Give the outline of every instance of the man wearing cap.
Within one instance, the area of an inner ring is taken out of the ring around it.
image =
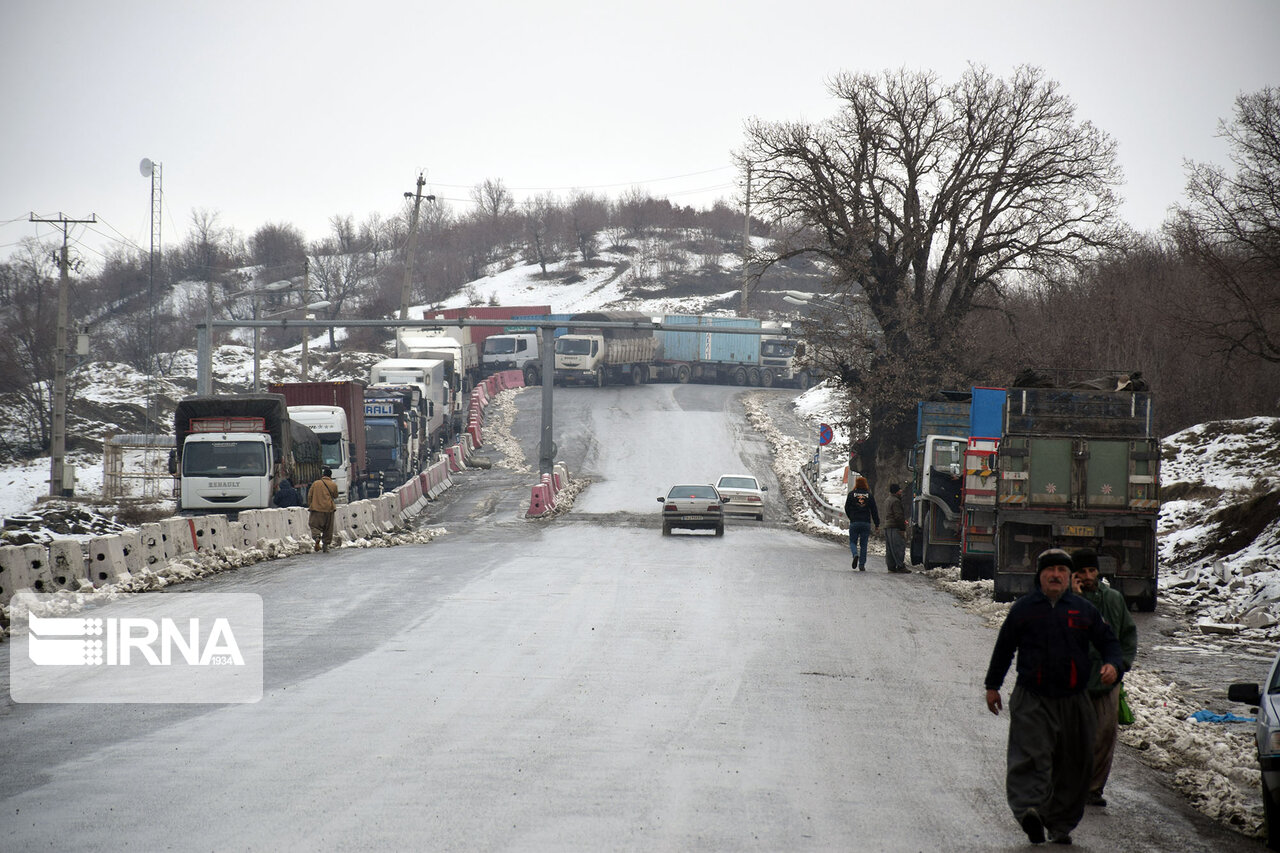
[[[1137,631],[1123,594],[1100,581],[1097,552],[1087,549],[1073,551],[1073,590],[1096,607],[1117,636],[1122,649],[1123,667],[1120,671],[1121,676],[1131,668],[1137,652]],[[1106,686],[1101,681],[1100,672],[1102,661],[1096,650],[1090,650],[1091,668],[1087,691],[1093,706],[1097,722],[1092,776],[1087,801],[1088,805],[1103,807],[1107,804],[1103,792],[1112,765],[1118,729],[1119,681]]]
[[[1071,591],[1072,558],[1064,550],[1053,548],[1042,553],[1037,560],[1038,588],[1014,602],[999,632],[985,679],[987,707],[995,715],[1003,708],[999,690],[1016,653],[1016,682],[1010,698],[1010,720],[1007,753],[1006,796],[1014,816],[1032,843],[1050,842],[1071,845],[1070,833],[1083,815],[1093,769],[1096,717],[1086,690],[1090,670],[1089,647],[1097,649],[1102,660],[1098,676],[1102,684],[1115,684],[1123,665],[1121,645],[1094,605]]]

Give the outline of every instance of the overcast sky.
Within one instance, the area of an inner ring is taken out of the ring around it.
[[[519,200],[550,191],[566,197],[575,187],[614,196],[635,185],[694,207],[740,196],[730,153],[741,146],[745,119],[821,121],[835,113],[825,82],[835,73],[928,68],[953,81],[972,60],[1005,77],[1020,63],[1042,66],[1088,119],[1116,138],[1126,178],[1124,215],[1139,230],[1158,229],[1169,206],[1182,200],[1184,158],[1226,162],[1216,123],[1231,116],[1236,95],[1280,83],[1280,3],[1275,0],[1074,0],[1063,2],[794,0],[790,2],[659,0],[627,5],[600,0],[498,0],[486,3],[351,0],[0,0],[0,77],[3,131],[0,135],[0,258],[26,236],[53,237],[53,226],[31,224],[28,216],[98,218],[100,224],[71,231],[87,261],[98,261],[106,247],[150,243],[150,183],[138,170],[144,156],[163,164],[162,242],[166,247],[186,237],[194,210],[208,210],[246,237],[265,223],[292,223],[311,241],[327,235],[331,216],[395,216],[422,170],[430,192],[460,211],[469,206],[469,188],[487,178],[501,178]]]

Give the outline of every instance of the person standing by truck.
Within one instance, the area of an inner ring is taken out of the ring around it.
[[[854,488],[847,496],[844,509],[849,522],[849,538],[852,555],[852,567],[860,571],[865,571],[868,541],[873,528],[878,531],[880,520],[875,501],[869,490],[867,480],[860,475],[855,478]]]
[[[890,496],[886,510],[885,523],[886,566],[889,573],[909,573],[905,560],[905,548],[906,516],[901,494],[901,486],[897,483],[890,483],[889,488]]]
[[[328,553],[333,536],[338,488],[332,478],[332,469],[325,467],[321,478],[312,483],[308,491],[309,525],[314,541],[314,550]]]
[[[1137,629],[1122,593],[1099,581],[1098,553],[1090,549],[1080,549],[1072,553],[1074,567],[1073,588],[1080,596],[1094,605],[1119,638],[1124,665],[1121,676],[1132,667],[1137,652]],[[1087,690],[1097,717],[1097,730],[1094,748],[1094,768],[1086,804],[1105,808],[1107,803],[1103,793],[1113,761],[1118,728],[1120,681],[1105,686],[1100,678],[1101,658],[1096,651],[1090,650],[1091,669]]]

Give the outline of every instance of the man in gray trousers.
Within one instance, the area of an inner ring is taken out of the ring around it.
[[[1093,769],[1096,716],[1086,690],[1090,673],[1089,646],[1097,648],[1102,660],[1099,675],[1102,684],[1114,684],[1123,666],[1121,643],[1094,606],[1071,590],[1072,557],[1055,547],[1040,554],[1037,563],[1038,588],[1014,602],[1000,630],[985,679],[986,704],[993,715],[1003,708],[999,689],[1017,652],[1016,682],[1010,698],[1010,721],[1007,752],[1006,795],[1013,814],[1033,845],[1047,840],[1060,844],[1072,844],[1070,834],[1083,815]]]

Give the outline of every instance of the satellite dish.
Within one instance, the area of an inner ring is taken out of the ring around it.
[[[148,178],[152,176],[153,172],[153,162],[148,158],[143,158],[139,165],[139,170],[142,176]]]

